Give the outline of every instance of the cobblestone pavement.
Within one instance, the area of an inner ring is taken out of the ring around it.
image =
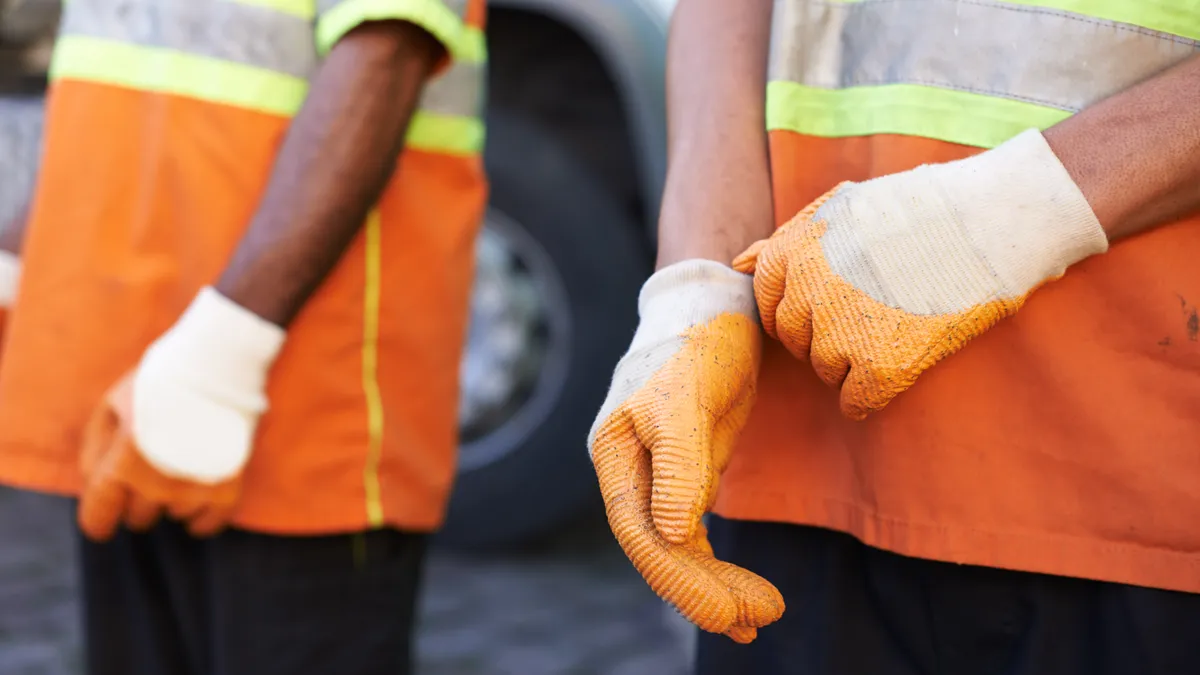
[[[685,671],[687,646],[679,627],[617,549],[601,523],[588,523],[536,550],[493,556],[466,556],[435,550],[429,562],[418,637],[418,675],[682,675]],[[77,623],[76,586],[69,506],[63,501],[0,488],[0,672],[4,675],[74,675],[79,673],[80,631]]]

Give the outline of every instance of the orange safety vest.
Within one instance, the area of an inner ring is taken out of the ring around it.
[[[771,339],[764,350],[758,404],[725,477],[716,510],[725,517],[815,525],[850,533],[870,545],[915,557],[1200,592],[1200,275],[1200,217],[1192,217],[1115,244],[1107,254],[1087,260],[1034,294],[1022,310],[926,373],[915,386],[863,423],[839,415],[837,394]],[[787,0],[776,3],[767,108],[777,219],[782,222],[839,181],[867,179],[971,155],[1032,127],[1045,128],[1196,53],[1200,39],[1200,5],[1136,0],[828,2],[820,0]]]
[[[173,323],[203,284],[215,282],[255,212],[290,119],[302,104],[320,59],[346,32],[365,20],[404,19],[421,25],[447,46],[451,61],[425,88],[394,175],[376,207],[343,258],[295,319],[268,386],[270,409],[262,419],[235,526],[271,533],[331,533],[383,526],[426,531],[440,524],[454,472],[459,359],[465,335],[474,242],[486,204],[481,117],[485,61],[484,0],[403,0],[369,3],[356,0],[73,0],[65,6],[47,103],[43,157],[23,255],[23,276],[6,337],[0,376],[0,482],[67,495],[79,489],[78,456],[81,427],[109,385],[135,365],[146,346]]]

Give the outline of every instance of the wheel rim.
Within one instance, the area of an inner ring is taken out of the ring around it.
[[[518,222],[497,209],[489,207],[476,247],[476,270],[472,289],[469,331],[460,370],[459,430],[460,434],[459,472],[475,470],[497,461],[519,447],[547,418],[566,381],[570,352],[570,312],[563,280],[547,251]]]

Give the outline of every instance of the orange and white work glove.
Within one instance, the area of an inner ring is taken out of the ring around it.
[[[121,524],[134,531],[149,529],[163,514],[185,523],[192,535],[205,537],[222,529],[232,516],[240,495],[240,474],[251,454],[257,423],[268,404],[264,390],[268,372],[284,342],[284,331],[229,300],[212,288],[203,288],[178,322],[148,348],[137,367],[106,394],[84,432],[82,459],[84,482],[78,512],[78,524],[85,535],[98,542],[110,538]]]
[[[770,238],[756,243],[734,261],[735,268],[754,275],[755,292],[764,330],[798,358],[809,360],[822,381],[839,388],[842,413],[861,420],[913,385],[920,374],[1020,308],[1027,297],[1040,285],[1061,276],[1071,264],[1107,250],[1107,238],[1089,205],[1040,132],[1030,129],[994,149],[966,159],[916,169],[859,183],[842,183],[799,213]]]
[[[700,628],[746,643],[754,639],[757,628],[776,621],[784,612],[784,600],[773,585],[751,572],[715,559],[701,517],[713,506],[719,478],[754,404],[761,346],[751,278],[710,260],[687,260],[659,270],[644,285],[639,298],[640,323],[628,352],[618,363],[609,392],[587,440],[612,530],[623,550],[654,591]]]

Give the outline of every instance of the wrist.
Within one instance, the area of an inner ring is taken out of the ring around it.
[[[672,264],[659,270],[646,281],[639,295],[638,303],[640,322],[631,350],[636,349],[641,343],[679,335],[694,326],[705,323],[722,314],[735,313],[747,316],[756,322],[758,318],[752,277],[735,271],[727,265],[706,259],[690,259]]]
[[[261,318],[209,287],[204,287],[176,323],[147,350],[143,363],[165,366],[172,370],[186,370],[195,384],[233,398],[230,402],[241,407],[256,408],[251,398],[257,399],[265,388],[267,374],[282,348],[286,336],[283,329]]]
[[[946,195],[953,214],[969,227],[967,233],[972,246],[984,259],[1005,288],[1015,290],[1032,289],[1045,280],[1058,277],[1070,266],[1086,258],[1107,251],[1108,240],[1088,201],[1039,131],[1029,130],[989,151],[961,161],[936,167],[942,172],[941,188]]]

